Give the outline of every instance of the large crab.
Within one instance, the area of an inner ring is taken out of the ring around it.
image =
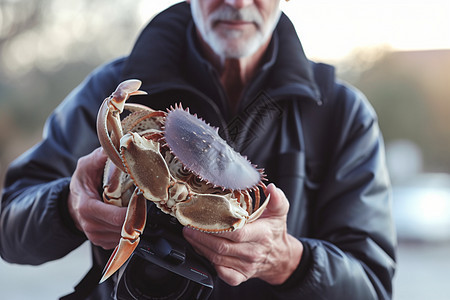
[[[262,213],[269,200],[268,196],[260,206],[260,188],[265,192],[264,174],[246,159],[232,149],[218,134],[217,130],[178,105],[166,112],[154,110],[142,105],[124,103],[131,95],[147,94],[139,89],[141,84],[139,80],[132,79],[122,82],[111,96],[105,99],[99,111],[97,119],[97,132],[101,144],[108,158],[105,168],[103,197],[105,202],[119,206],[128,206],[119,244],[115,249],[105,268],[101,282],[105,280],[120,268],[130,256],[138,244],[146,222],[146,201],[151,200],[162,211],[176,217],[181,224],[206,232],[215,233],[239,229],[247,223],[256,220]],[[129,112],[128,116],[121,120],[121,114],[125,111]]]

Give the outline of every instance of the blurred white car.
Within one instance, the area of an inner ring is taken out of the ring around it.
[[[398,236],[399,240],[410,241],[437,242],[446,241],[450,241],[450,174],[440,173],[423,173],[402,182],[393,185],[393,207]]]

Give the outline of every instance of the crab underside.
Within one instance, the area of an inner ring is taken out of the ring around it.
[[[177,218],[181,224],[206,232],[213,233],[236,230],[260,217],[269,200],[269,196],[260,206],[260,189],[265,190],[263,171],[250,163],[247,159],[232,149],[219,135],[216,129],[178,105],[166,112],[154,110],[142,105],[125,103],[129,96],[147,94],[139,89],[141,84],[140,80],[128,80],[121,83],[113,94],[104,100],[97,117],[97,130],[100,142],[109,158],[105,167],[104,184],[104,201],[115,205],[128,207],[120,241],[107,264],[101,282],[111,276],[127,260],[138,244],[146,222],[146,201],[153,201],[160,210]],[[122,122],[120,116],[124,110],[130,113]]]

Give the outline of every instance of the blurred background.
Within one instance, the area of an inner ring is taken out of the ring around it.
[[[284,11],[293,21],[308,56],[312,59],[336,65],[339,77],[355,85],[365,93],[377,111],[387,147],[387,156],[394,189],[394,215],[399,235],[398,262],[394,291],[395,299],[450,299],[450,23],[450,0],[388,0],[371,1],[351,0],[331,1],[293,0],[282,4]],[[11,161],[39,140],[45,119],[58,104],[88,73],[101,64],[129,52],[140,30],[157,12],[178,1],[172,0],[147,1],[93,0],[64,1],[60,0],[0,0],[0,189],[6,169]],[[55,299],[70,292],[90,267],[89,247],[87,243],[63,259],[36,267],[12,265],[0,260],[0,299]]]

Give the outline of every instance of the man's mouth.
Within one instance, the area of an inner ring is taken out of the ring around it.
[[[248,26],[255,26],[255,23],[250,21],[238,20],[218,20],[215,22],[215,26],[221,26],[226,27],[232,29],[241,29]]]

